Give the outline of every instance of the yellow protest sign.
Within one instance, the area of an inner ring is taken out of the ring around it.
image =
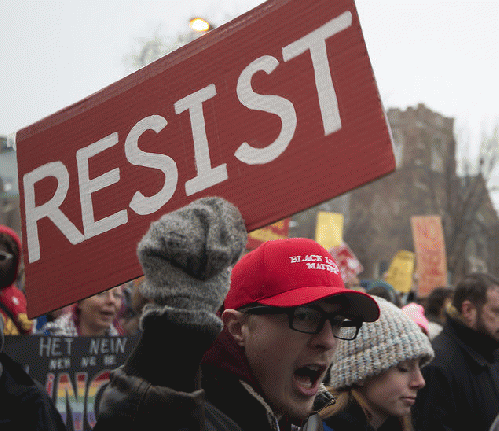
[[[343,230],[344,218],[343,214],[337,213],[319,212],[317,215],[317,219],[315,237],[315,241],[328,250],[332,247],[341,245],[343,241]]]
[[[387,272],[385,279],[387,283],[391,284],[394,288],[396,290],[403,293],[408,293],[411,289],[414,269],[415,255],[413,252],[405,250],[400,250],[394,257]]]
[[[288,238],[289,234],[289,226],[290,218],[287,218],[277,222],[259,229],[253,231],[248,234],[248,241],[246,246],[247,250],[252,250],[256,248],[264,242],[271,240],[280,239],[284,239]]]

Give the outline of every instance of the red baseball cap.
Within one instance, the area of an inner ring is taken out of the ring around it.
[[[351,317],[357,317],[367,322],[372,322],[378,319],[380,312],[377,304],[373,298],[365,293],[346,289],[342,280],[339,269],[331,254],[316,242],[312,240],[303,238],[292,238],[288,239],[268,241],[241,258],[232,270],[231,281],[231,286],[224,303],[224,309],[237,309],[252,304],[260,304],[278,307],[290,307],[307,304],[322,299],[339,295],[345,300],[345,314]]]

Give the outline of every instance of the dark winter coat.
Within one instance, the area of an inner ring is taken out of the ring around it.
[[[426,383],[426,387],[419,391],[414,412],[414,423],[416,431],[437,431],[442,430],[451,431],[487,431],[499,411],[499,357],[497,349],[498,345],[494,340],[467,327],[453,318],[449,317],[443,331],[434,339],[432,344],[436,355],[435,359],[422,370]]]
[[[162,429],[158,424],[164,424],[164,429],[171,431],[179,430],[192,431],[205,430],[212,431],[276,431],[278,426],[281,431],[288,431],[293,429],[289,423],[279,423],[271,409],[258,393],[260,389],[251,373],[245,356],[229,334],[223,331],[204,357],[201,368],[202,374],[200,389],[189,391],[176,391],[166,386],[152,385],[142,378],[126,372],[126,368],[113,371],[110,386],[106,389],[101,405],[97,424],[93,431],[111,430],[130,431],[142,431],[148,429]],[[330,398],[323,394],[318,398],[321,405],[325,404]],[[182,364],[179,363],[173,372],[180,374],[184,372]],[[192,340],[192,332],[187,348],[199,345]],[[181,349],[176,354],[185,354]]]
[[[324,431],[402,431],[402,427],[398,418],[388,418],[382,426],[376,430],[368,423],[366,415],[360,405],[356,401],[351,400],[345,409],[330,417],[324,420],[323,425]]]
[[[111,373],[111,380],[104,392],[99,406],[98,419],[94,431],[110,430],[129,431],[140,431],[158,429],[177,431],[242,431],[228,416],[212,405],[201,388],[197,377],[200,361],[203,354],[216,336],[201,326],[187,324],[168,320],[162,316],[165,321],[161,321],[156,325],[150,325],[148,331],[144,331],[139,343],[124,365]]]
[[[105,399],[101,405],[98,420],[94,431],[110,430],[129,431],[140,431],[160,429],[175,431],[196,431],[200,430],[213,431],[242,431],[228,416],[221,412],[206,400],[204,390],[198,390],[188,393],[161,386],[154,386],[142,379],[128,374],[121,369],[117,369],[113,373],[110,385],[106,390]]]
[[[1,370],[0,383],[0,430],[5,431],[62,431],[66,429],[61,417],[50,398],[42,387],[38,384],[24,371],[20,365],[15,362],[6,355],[2,353],[0,355],[0,366]]]

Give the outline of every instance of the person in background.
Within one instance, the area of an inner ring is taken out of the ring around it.
[[[109,290],[97,294],[91,297],[79,301],[69,308],[69,311],[63,314],[54,321],[46,324],[39,333],[46,335],[69,336],[111,336],[122,335],[123,331],[116,320],[121,307],[122,287],[118,286]]]
[[[429,336],[429,322],[425,315],[425,311],[423,306],[419,304],[413,302],[406,305],[401,308],[402,312],[412,319],[421,329],[425,335]]]
[[[43,387],[26,373],[21,365],[11,359],[7,354],[3,353],[3,320],[0,319],[0,421],[0,430],[5,431],[62,431],[67,430],[52,400]]]
[[[16,232],[4,225],[0,225],[0,317],[3,321],[5,335],[28,335],[32,333],[33,323],[27,316],[27,305],[24,293],[17,288],[16,284],[16,280],[18,276],[20,264],[22,247],[20,239]]]
[[[123,328],[124,335],[136,335],[140,332],[139,323],[143,308],[148,301],[140,294],[139,286],[143,281],[143,277],[129,282],[123,285],[122,306],[118,316],[119,325]]]
[[[427,297],[425,305],[425,314],[429,321],[429,335],[430,339],[434,339],[442,330],[446,320],[446,315],[445,311],[450,303],[451,305],[453,292],[451,288],[447,287],[436,287]]]
[[[312,413],[315,405],[324,403],[330,398],[321,383],[339,338],[354,338],[363,322],[375,320],[380,313],[376,302],[366,294],[345,289],[338,268],[331,255],[315,241],[299,238],[266,242],[240,259],[247,241],[244,220],[236,207],[222,198],[209,197],[199,199],[182,208],[165,215],[152,224],[138,246],[138,254],[146,279],[141,286],[141,293],[153,302],[146,305],[141,319],[142,339],[123,367],[113,371],[110,383],[103,395],[95,431],[117,429],[124,431],[162,428],[170,430],[208,430],[287,431],[296,430]]]
[[[487,431],[499,412],[499,357],[498,353],[499,343],[499,279],[487,273],[471,273],[457,284],[453,297],[452,307],[448,308],[447,320],[442,331],[432,342],[436,359],[423,370],[427,386],[420,392],[414,409],[415,429],[419,431],[469,431]]]
[[[428,337],[424,335],[417,325],[395,305],[383,299],[375,297],[381,311],[379,320],[364,324],[355,340],[348,342],[340,340],[333,358],[333,365],[330,371],[330,389],[336,399],[335,403],[323,409],[319,414],[323,419],[324,431],[411,431],[411,409],[419,390],[426,385],[420,369],[431,360],[434,354]]]
[[[37,317],[32,321],[34,322],[33,331],[34,334],[38,334],[47,324],[53,322],[62,315],[67,313],[71,311],[72,306],[69,305],[64,307],[54,310],[46,314]]]
[[[349,277],[348,281],[345,282],[345,288],[350,289],[357,290],[361,288],[360,284],[360,280],[357,275],[353,275]]]
[[[399,295],[395,290],[392,285],[382,280],[374,280],[367,286],[366,291],[369,295],[372,295],[383,298],[388,301],[394,304],[398,307],[402,307],[402,302]]]

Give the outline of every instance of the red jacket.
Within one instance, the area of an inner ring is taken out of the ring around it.
[[[13,284],[5,287],[0,290],[0,315],[3,319],[5,335],[23,335],[30,334],[33,326],[32,321],[27,318],[27,308],[26,299],[23,293]],[[4,225],[0,225],[0,233],[9,236],[14,240],[18,247],[19,253],[21,252],[21,242],[16,232]],[[19,256],[17,256],[15,272],[17,278]]]

